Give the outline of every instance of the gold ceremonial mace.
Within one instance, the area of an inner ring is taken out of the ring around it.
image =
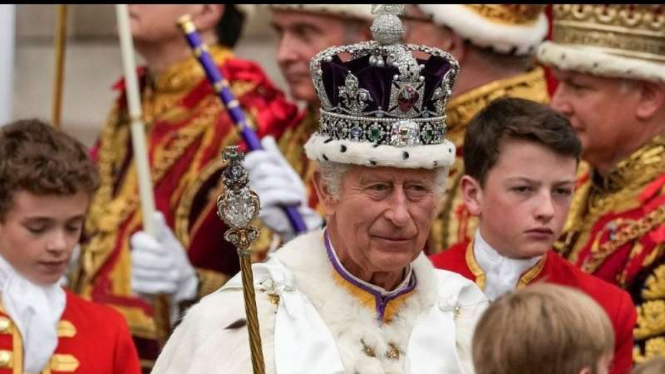
[[[258,236],[259,232],[257,228],[250,223],[259,215],[260,201],[256,193],[250,189],[248,175],[241,163],[244,157],[238,146],[226,146],[223,153],[223,159],[228,163],[221,177],[224,190],[217,200],[218,216],[231,228],[225,232],[224,238],[236,246],[240,261],[244,297],[253,370],[253,374],[265,374],[265,365],[263,356],[253,279],[253,274],[251,266],[251,244]]]
[[[64,76],[65,45],[66,41],[67,25],[67,4],[56,4],[57,12],[57,17],[54,44],[55,53],[54,76],[52,111],[52,123],[55,128],[60,128],[63,90]]]

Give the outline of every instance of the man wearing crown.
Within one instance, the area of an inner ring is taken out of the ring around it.
[[[85,238],[78,276],[70,285],[81,295],[96,302],[113,306],[125,316],[135,340],[145,371],[149,370],[159,351],[158,341],[168,334],[168,312],[153,309],[153,295],[167,294],[171,317],[177,318],[179,303],[200,298],[218,288],[239,270],[236,251],[231,244],[219,239],[225,228],[216,216],[215,200],[223,163],[219,156],[224,146],[238,142],[239,137],[230,117],[213,92],[202,70],[175,23],[184,14],[191,15],[210,51],[259,136],[270,134],[278,136],[292,123],[298,111],[269,80],[257,64],[235,58],[231,49],[239,38],[246,13],[243,7],[229,4],[147,5],[129,5],[131,31],[137,49],[146,62],[147,67],[139,69],[139,80],[156,208],[161,213],[154,217],[157,237],[153,238],[143,232],[135,165],[132,151],[124,81],[117,83],[118,98],[92,154],[101,173],[100,187],[93,198],[91,208],[85,224]]]
[[[403,29],[398,17],[399,5],[376,6],[377,17],[372,27],[375,41],[325,49],[312,60],[312,76],[321,104],[321,125],[304,146],[308,158],[316,163],[313,181],[327,220],[327,227],[300,236],[281,247],[267,262],[253,265],[256,299],[266,373],[362,373],[472,373],[469,344],[476,321],[488,302],[474,283],[450,271],[434,269],[422,250],[455,153],[455,146],[444,137],[444,110],[459,68],[452,55],[435,48],[414,46],[427,60],[415,60],[413,51],[398,43]],[[217,292],[210,295],[189,310],[160,355],[153,374],[202,373],[223,367],[225,373],[249,373],[252,369],[240,277],[235,277]]]
[[[470,214],[463,203],[459,184],[464,173],[462,149],[464,136],[470,120],[493,100],[504,97],[524,98],[541,103],[548,103],[549,98],[543,69],[534,65],[533,57],[536,46],[545,39],[548,29],[548,23],[543,6],[508,4],[419,4],[406,6],[405,42],[435,46],[451,53],[459,62],[461,69],[453,94],[453,98],[447,107],[447,133],[457,150],[456,160],[452,167],[447,193],[443,201],[439,215],[433,224],[427,250],[431,254],[456,246],[466,246],[471,239],[477,227],[477,219]]]
[[[247,155],[245,164],[253,187],[262,199],[262,208],[259,217],[264,225],[273,230],[284,242],[296,235],[279,205],[296,205],[309,230],[321,227],[323,220],[319,207],[312,177],[316,165],[305,157],[304,145],[318,125],[320,103],[311,80],[309,68],[310,60],[321,50],[333,46],[356,43],[369,38],[369,22],[372,18],[371,5],[325,4],[271,4],[271,23],[277,35],[276,58],[281,71],[288,85],[288,89],[292,98],[305,103],[306,107],[299,120],[299,124],[288,129],[277,143],[272,137],[265,137],[262,142],[265,150],[255,151]]]
[[[553,41],[544,43],[538,50],[538,60],[554,67],[553,71],[560,83],[552,100],[552,106],[568,117],[583,146],[583,157],[593,169],[581,179],[559,247],[564,255],[583,270],[622,287],[630,292],[636,306],[638,318],[635,330],[634,361],[640,363],[653,356],[665,355],[665,194],[665,46],[665,8],[661,5],[588,5],[554,5]]]

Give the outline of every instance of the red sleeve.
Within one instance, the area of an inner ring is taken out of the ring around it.
[[[630,297],[626,292],[622,291],[615,318],[616,322],[615,331],[615,355],[610,374],[628,374],[632,369],[634,336],[633,332],[636,322],[637,316],[635,307]]]
[[[95,144],[89,149],[88,154],[90,158],[94,163],[98,163],[99,154],[99,150],[101,143],[100,139],[98,138],[95,142]]]
[[[138,354],[132,338],[124,318],[118,314],[118,318],[116,323],[117,327],[116,341],[114,359],[114,374],[141,374],[141,369]]]

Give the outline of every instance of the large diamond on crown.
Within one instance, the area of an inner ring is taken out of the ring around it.
[[[420,141],[419,138],[420,134],[420,130],[419,125],[415,122],[407,120],[403,120],[397,122],[392,125],[392,128],[390,140],[390,145],[399,147],[412,146],[419,145]]]

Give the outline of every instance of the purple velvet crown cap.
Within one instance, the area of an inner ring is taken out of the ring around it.
[[[435,168],[450,166],[455,158],[454,145],[445,138],[445,107],[452,94],[452,89],[459,70],[459,63],[448,53],[437,48],[399,43],[404,29],[398,16],[403,11],[404,5],[373,5],[373,13],[377,15],[371,27],[375,40],[349,45],[332,47],[318,53],[309,63],[314,85],[321,103],[319,129],[304,146],[309,159],[374,166],[384,166],[408,168]],[[415,53],[425,58],[416,58]]]
[[[339,88],[344,86],[345,80],[350,72],[358,79],[359,87],[367,90],[371,98],[363,112],[370,113],[379,110],[386,112],[390,110],[390,102],[392,86],[394,77],[400,73],[398,68],[394,66],[373,66],[369,64],[370,54],[344,62],[337,56],[333,56],[332,61],[321,63],[322,79],[328,101],[334,107],[340,106]],[[417,108],[422,112],[423,110],[436,111],[432,97],[435,89],[441,86],[445,75],[451,68],[450,62],[439,56],[430,56],[427,60],[417,59],[418,65],[425,65],[420,73],[424,78],[423,108]],[[398,97],[398,105],[403,105],[402,111],[407,112],[415,103],[418,92],[412,92],[412,96]]]

